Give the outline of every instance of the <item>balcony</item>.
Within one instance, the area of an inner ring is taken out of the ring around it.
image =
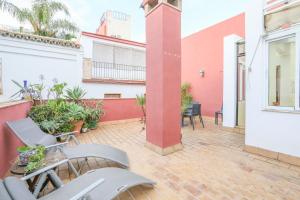
[[[102,62],[93,61],[90,59],[85,59],[83,63],[83,82],[102,83],[128,84],[145,84],[146,78],[146,67],[144,66],[136,66],[121,64]]]

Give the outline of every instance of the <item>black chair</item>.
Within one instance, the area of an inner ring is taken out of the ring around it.
[[[222,122],[223,120],[223,106],[222,104],[221,110],[216,112],[215,113],[215,124],[218,125],[219,114],[221,116]]]
[[[187,108],[185,112],[184,112],[182,116],[182,120],[183,122],[185,117],[189,117],[190,119],[190,121],[193,127],[193,131],[194,129],[195,120],[194,118],[195,116],[199,116],[200,122],[201,123],[202,123],[203,128],[205,127],[204,124],[204,122],[202,118],[201,109],[201,104],[200,104],[196,102],[194,102],[191,106]]]

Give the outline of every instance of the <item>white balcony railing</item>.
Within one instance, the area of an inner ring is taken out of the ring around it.
[[[101,62],[92,61],[88,59],[84,61],[83,72],[83,79],[88,80],[106,80],[127,81],[131,81],[144,82],[146,79],[146,67],[144,66],[134,66],[130,65],[120,64]]]

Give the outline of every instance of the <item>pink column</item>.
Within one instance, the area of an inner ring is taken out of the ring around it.
[[[142,2],[146,13],[146,59],[147,73],[146,77],[147,117],[146,126],[147,142],[146,146],[158,153],[164,155],[169,154],[182,149],[181,138],[181,129],[180,102],[181,97],[180,93],[181,77],[181,1],[159,0],[150,0]]]

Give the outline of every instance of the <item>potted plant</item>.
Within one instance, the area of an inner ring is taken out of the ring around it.
[[[145,129],[146,121],[146,113],[145,109],[146,103],[146,99],[145,95],[136,95],[136,101],[138,106],[140,106],[143,114],[143,118],[142,116],[141,121],[143,124],[144,125],[142,129],[143,130]]]
[[[29,163],[29,159],[30,155],[32,155],[34,152],[33,153],[32,148],[26,146],[20,146],[22,147],[18,147],[17,150],[17,151],[19,155],[19,165],[24,166],[25,166]]]
[[[69,88],[66,90],[66,94],[65,96],[67,99],[72,101],[78,104],[80,103],[81,99],[85,96],[87,92],[83,89],[78,86],[77,87]]]
[[[46,148],[43,146],[35,146],[37,147],[33,147],[31,151],[33,152],[29,157],[29,161],[25,169],[26,174],[27,173],[30,173],[40,168],[45,165],[44,159],[45,161],[45,156]]]
[[[79,134],[84,123],[85,118],[86,116],[85,109],[81,106],[74,103],[69,103],[68,110],[68,111],[67,115],[69,120],[74,127],[73,131],[74,131],[78,134]]]
[[[98,102],[93,106],[89,106],[85,105],[85,117],[84,126],[88,128],[88,129],[92,129],[92,130],[97,128],[100,118],[103,114],[102,106],[102,102]]]

